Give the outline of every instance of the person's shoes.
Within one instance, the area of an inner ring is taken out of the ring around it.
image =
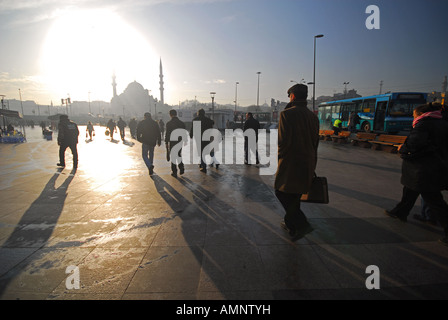
[[[287,227],[285,222],[283,220],[280,224],[281,228],[288,232],[289,234],[290,231],[288,227]]]
[[[213,167],[214,166],[213,162],[211,165],[210,163],[210,167]]]
[[[154,171],[154,166],[150,166],[149,171],[149,175],[153,175]]]
[[[407,222],[407,218],[405,217],[400,217],[394,214],[387,210],[384,210],[384,214],[385,214],[390,217],[396,219],[400,220],[402,222]]]
[[[216,169],[219,169],[219,164],[216,164]]]
[[[440,243],[445,246],[448,246],[448,237],[443,237],[445,238],[442,238],[438,240],[439,242]]]
[[[65,166],[65,164],[61,163],[57,163],[57,166],[60,167],[64,168]]]
[[[200,171],[204,173],[208,172],[207,171],[206,166],[205,164],[204,166],[200,168]]]
[[[172,172],[171,175],[172,176],[176,178],[177,178],[177,172]]]
[[[309,233],[310,233],[314,230],[310,224],[308,222],[307,225],[295,231],[291,234],[291,241],[296,241],[302,238]]]
[[[180,168],[179,171],[180,175],[183,175],[184,173],[184,168]]]

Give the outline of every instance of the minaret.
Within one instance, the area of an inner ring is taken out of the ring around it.
[[[160,83],[160,101],[163,106],[164,102],[164,88],[163,75],[162,62],[160,57],[160,72],[159,76],[160,80],[159,85]]]
[[[117,92],[116,88],[117,84],[116,85],[116,80],[115,71],[112,76],[112,81],[113,93],[113,97],[116,97],[117,96]]]

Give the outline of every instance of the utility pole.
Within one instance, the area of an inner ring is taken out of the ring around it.
[[[442,104],[445,104],[447,88],[448,85],[447,80],[447,76],[445,76],[444,81],[442,84]]]
[[[382,92],[383,80],[381,80],[380,83],[380,91],[379,93],[381,96]]]

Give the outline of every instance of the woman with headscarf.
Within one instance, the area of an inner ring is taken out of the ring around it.
[[[389,211],[384,211],[387,215],[405,222],[419,195],[421,195],[423,199],[444,229],[445,237],[439,241],[448,246],[448,204],[445,202],[441,191],[447,189],[448,185],[448,122],[443,119],[440,105],[434,105],[430,103],[417,107],[414,111],[414,116],[413,127],[408,137],[405,142],[399,149],[400,156],[403,159],[401,183],[403,186],[403,192],[401,201],[397,204],[395,208]]]

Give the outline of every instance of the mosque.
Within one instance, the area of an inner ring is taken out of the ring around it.
[[[145,112],[150,112],[155,119],[161,119],[167,107],[164,102],[164,87],[163,74],[162,61],[160,58],[160,72],[159,76],[160,92],[160,100],[150,95],[150,90],[144,88],[141,84],[136,81],[130,83],[120,95],[117,95],[117,86],[115,73],[112,77],[113,96],[111,100],[111,113],[128,118],[136,117],[137,118],[141,118]]]

